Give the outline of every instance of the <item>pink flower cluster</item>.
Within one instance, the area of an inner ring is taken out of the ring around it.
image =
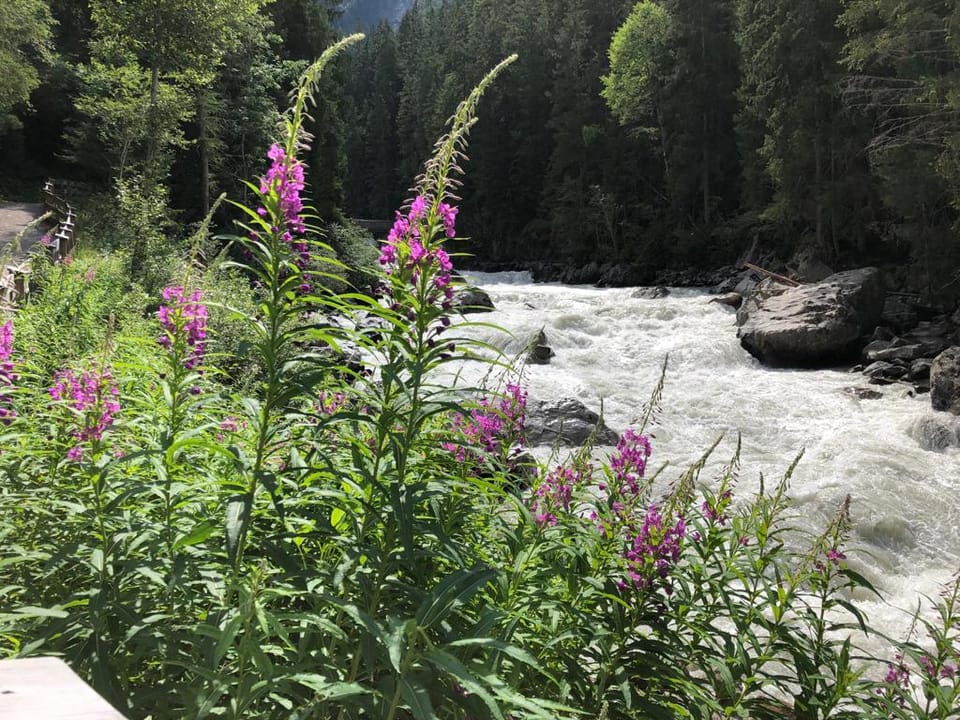
[[[294,238],[295,234],[302,235],[306,230],[303,214],[304,205],[301,194],[305,187],[305,175],[303,163],[294,156],[288,158],[284,149],[276,143],[270,147],[267,154],[272,163],[266,174],[260,178],[260,193],[267,194],[274,190],[277,194],[282,228],[271,228],[275,232],[280,232],[282,240],[290,246],[294,262],[300,270],[304,270],[310,265],[311,255],[309,244],[303,240]],[[305,280],[299,288],[301,292],[308,292],[311,288],[311,284]],[[262,218],[269,214],[266,208],[259,207],[257,211]]]
[[[545,476],[537,486],[531,499],[530,509],[534,516],[535,522],[541,526],[548,525],[553,526],[557,524],[558,520],[557,512],[569,513],[574,491],[585,483],[585,476],[589,476],[590,467],[583,470],[576,468],[571,468],[558,465]]]
[[[315,409],[325,415],[330,415],[341,409],[346,403],[346,395],[343,391],[331,392],[321,390],[314,405]]]
[[[187,296],[182,286],[169,286],[162,291],[162,298],[170,305],[161,305],[158,311],[158,318],[165,333],[157,340],[165,348],[176,348],[178,341],[182,339],[189,350],[183,366],[190,370],[199,365],[203,357],[207,335],[207,307],[202,302],[202,291],[196,290]]]
[[[671,588],[669,584],[664,582],[668,576],[670,568],[678,562],[683,540],[686,534],[686,525],[683,517],[677,518],[676,525],[666,521],[658,505],[654,503],[648,507],[643,524],[639,532],[632,537],[628,537],[628,547],[624,555],[627,562],[629,579],[635,587],[650,588],[661,582],[669,595]],[[626,583],[622,581],[621,586],[625,587]]]
[[[400,270],[408,270],[413,284],[418,283],[422,271],[432,271],[431,289],[448,305],[453,299],[453,289],[450,284],[452,265],[448,253],[440,246],[430,247],[430,202],[422,195],[418,195],[413,201],[406,216],[397,211],[395,222],[388,235],[386,243],[382,246],[379,261],[388,275]],[[458,209],[440,201],[437,206],[435,219],[439,219],[443,225],[446,237],[451,238],[455,236],[455,221]]]
[[[651,453],[651,446],[648,437],[640,434],[629,427],[619,438],[614,455],[610,459],[609,464],[615,479],[619,485],[627,487],[635,495],[640,493],[640,487],[639,480],[644,476],[647,460]]]
[[[302,216],[303,204],[300,194],[305,186],[304,165],[295,157],[287,158],[285,151],[281,146],[275,143],[270,148],[267,154],[272,163],[266,174],[260,180],[260,192],[266,194],[275,190],[279,199],[279,207],[286,227],[284,239],[289,242],[292,238],[292,233],[304,234],[306,227]],[[266,208],[259,208],[258,213],[264,218],[267,214]]]
[[[729,519],[726,513],[732,500],[732,492],[727,488],[715,498],[709,500],[705,500],[701,505],[701,511],[705,519],[711,524],[715,524],[723,527]]]
[[[651,447],[648,437],[629,428],[620,436],[614,453],[609,460],[610,476],[610,485],[602,482],[598,484],[598,490],[607,494],[607,503],[618,524],[625,523],[630,524],[634,509],[644,489],[640,482],[644,476],[648,459],[651,453]],[[606,535],[612,531],[596,512],[591,516],[596,520],[602,533]]]
[[[55,373],[54,384],[49,390],[50,397],[54,400],[67,401],[69,406],[82,418],[82,427],[71,434],[79,442],[67,452],[67,457],[71,460],[79,460],[83,453],[82,443],[101,440],[106,429],[112,425],[120,407],[118,399],[119,391],[108,370],[83,372],[79,376],[69,369]]]
[[[896,664],[888,664],[887,672],[884,678],[885,683],[906,688],[909,686],[910,673],[904,662],[902,653],[897,653],[895,656]]]
[[[443,448],[454,453],[461,463],[468,461],[479,462],[480,458],[471,448],[478,448],[490,455],[496,455],[517,442],[522,442],[523,430],[525,424],[527,393],[517,383],[507,383],[505,393],[494,406],[487,398],[482,398],[479,403],[480,407],[473,409],[468,417],[458,413],[453,418],[454,429],[461,438],[456,442],[441,443]]]
[[[14,371],[14,365],[10,360],[13,347],[13,322],[9,320],[0,326],[0,389],[10,386],[19,378]],[[0,392],[0,424],[9,425],[16,416],[16,413],[12,406],[12,399],[7,395]]]

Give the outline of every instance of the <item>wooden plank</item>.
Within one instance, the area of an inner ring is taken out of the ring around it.
[[[0,719],[5,720],[124,720],[126,719],[88,686],[59,658],[39,657],[0,661]]]

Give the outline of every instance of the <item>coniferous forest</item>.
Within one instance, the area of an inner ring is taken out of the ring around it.
[[[876,262],[898,268],[896,284],[936,300],[957,295],[956,204],[959,200],[956,11],[951,2],[817,1],[811,3],[721,0],[664,0],[657,2],[562,0],[419,0],[395,23],[408,4],[303,0],[134,3],[18,0],[5,18],[2,92],[4,184],[26,191],[46,175],[67,177],[152,208],[158,223],[186,224],[201,218],[219,192],[234,193],[267,142],[290,80],[337,35],[339,25],[367,25],[367,39],[325,80],[313,121],[318,136],[309,162],[319,171],[310,190],[323,219],[388,219],[460,98],[498,59],[517,51],[517,67],[490,92],[488,117],[471,138],[472,170],[462,189],[465,231],[477,260],[487,264],[580,263],[598,259],[633,267],[623,279],[649,283],[658,269],[719,266],[733,262],[756,244],[783,257],[804,249],[835,267]]]
[[[68,665],[108,716],[140,720],[640,720],[648,718],[771,720],[956,720],[960,715],[960,583],[956,504],[960,401],[960,277],[960,9],[950,0],[3,0],[0,32],[0,718],[67,717],[79,704],[46,681],[24,688],[17,673],[39,657]],[[605,289],[511,282],[501,308],[460,269],[531,268],[541,276],[630,286],[682,280],[750,261],[768,275],[747,298],[657,287]],[[814,324],[836,319],[831,339],[799,327],[800,362],[783,364],[782,302],[808,292]],[[774,332],[732,325],[731,303],[768,300]],[[800,256],[846,271],[807,285],[777,273]],[[886,395],[836,366],[861,353],[885,371]],[[890,298],[908,298],[909,322],[880,324]],[[751,341],[772,363],[805,370],[773,372],[746,354]]]

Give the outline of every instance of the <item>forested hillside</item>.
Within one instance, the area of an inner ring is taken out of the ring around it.
[[[412,4],[412,0],[344,0],[340,9],[341,14],[337,21],[337,26],[347,31],[359,30],[364,32],[384,20],[395,27]]]
[[[494,62],[515,51],[521,59],[491,94],[486,120],[471,137],[471,172],[464,188],[462,223],[478,261],[507,263],[607,261],[631,265],[641,280],[657,269],[723,265],[757,245],[786,257],[801,247],[836,267],[874,261],[904,268],[896,282],[936,299],[957,296],[957,204],[960,194],[959,11],[949,2],[918,0],[909,6],[884,0],[644,0],[416,0],[396,27],[391,25],[404,3],[307,0],[167,0],[151,3],[16,0],[0,22],[17,53],[0,57],[5,69],[1,98],[5,186],[26,187],[49,173],[68,176],[157,211],[152,224],[188,222],[201,216],[217,193],[244,194],[229,178],[246,175],[273,133],[275,115],[291,78],[343,28],[383,19],[322,88],[311,129],[319,135],[312,154],[315,201],[326,219],[349,216],[387,220],[459,99]]]

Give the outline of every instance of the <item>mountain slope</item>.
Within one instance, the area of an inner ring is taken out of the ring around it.
[[[337,23],[341,30],[348,32],[368,30],[384,20],[395,27],[412,4],[413,0],[344,0],[343,5],[343,14]]]

